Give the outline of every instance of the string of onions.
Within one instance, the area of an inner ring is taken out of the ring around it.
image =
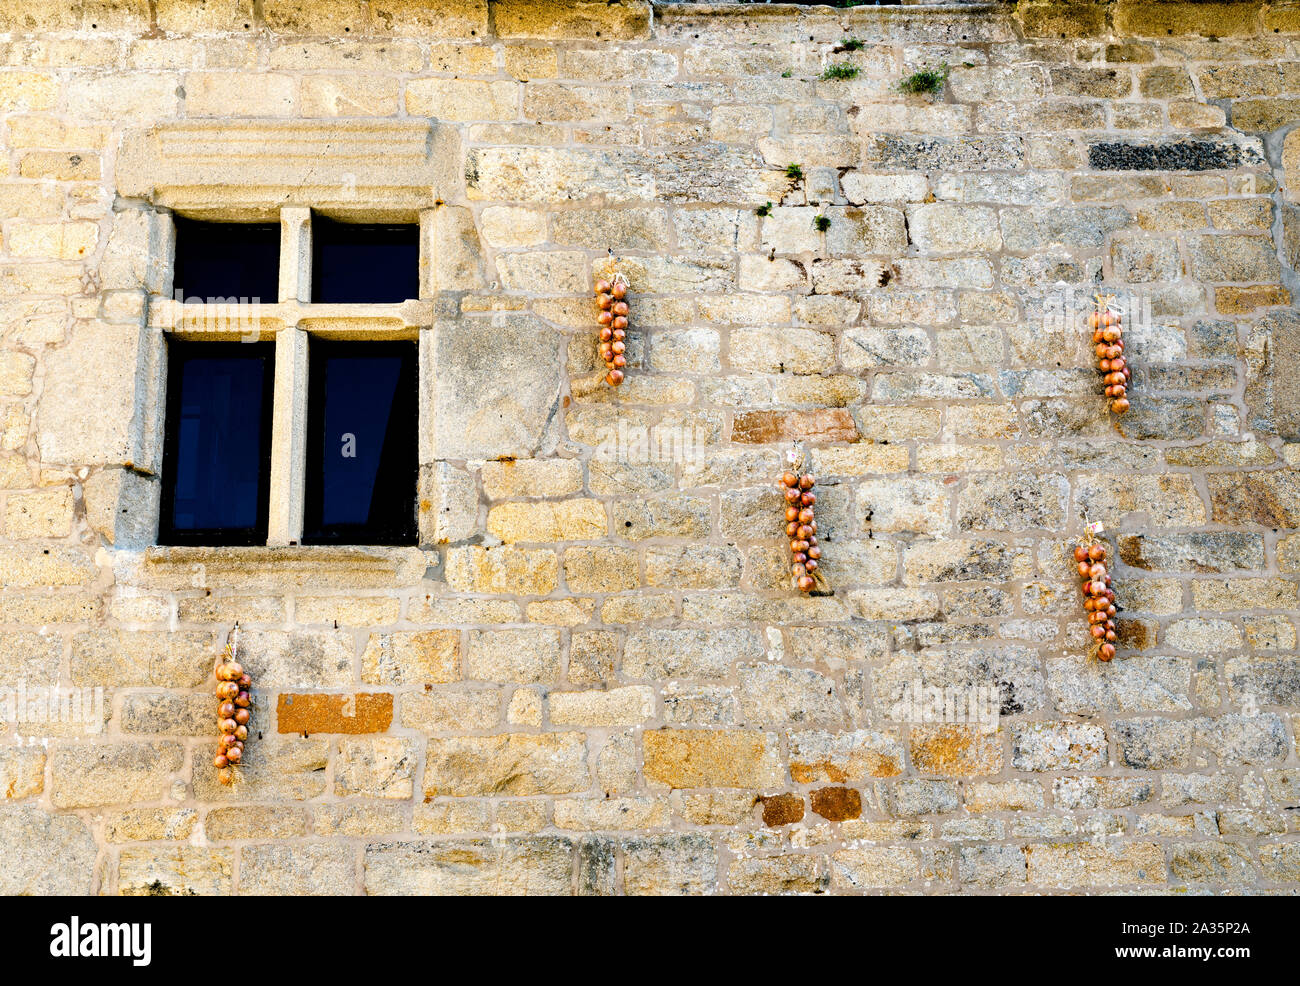
[[[237,622],[215,667],[216,695],[218,702],[218,727],[220,735],[217,752],[213,762],[217,770],[220,783],[228,786],[234,783],[236,766],[243,760],[245,742],[249,734],[248,726],[251,719],[251,677],[235,658],[239,627]]]
[[[817,596],[828,596],[834,593],[821,569],[822,550],[818,542],[818,528],[815,511],[817,495],[814,491],[816,479],[812,473],[804,471],[805,453],[799,442],[786,456],[787,468],[778,481],[784,500],[785,531],[790,540],[791,564],[791,586],[804,593]]]
[[[607,368],[605,380],[610,386],[617,387],[624,381],[626,362],[626,332],[629,322],[630,307],[626,299],[629,284],[621,272],[616,272],[611,281],[599,280],[595,286],[597,305],[599,309],[597,320],[599,325],[600,355]]]
[[[790,539],[790,548],[792,555],[792,580],[796,588],[807,593],[816,587],[816,579],[813,573],[818,570],[821,551],[816,538],[817,528],[814,507],[816,496],[813,490],[816,480],[812,474],[798,475],[794,472],[785,472],[781,478],[786,504],[786,532]]]
[[[1115,621],[1116,612],[1115,593],[1111,585],[1111,578],[1106,565],[1108,554],[1107,545],[1096,538],[1090,529],[1084,536],[1074,550],[1074,557],[1081,580],[1085,611],[1088,617],[1095,656],[1103,662],[1109,662],[1116,654],[1117,631]]]
[[[1093,341],[1100,371],[1103,375],[1105,394],[1110,401],[1110,410],[1116,414],[1123,414],[1129,410],[1130,403],[1126,396],[1131,374],[1124,354],[1125,348],[1123,340],[1122,315],[1120,310],[1114,303],[1114,296],[1097,294],[1095,298],[1096,310],[1089,316],[1089,324],[1093,331]]]

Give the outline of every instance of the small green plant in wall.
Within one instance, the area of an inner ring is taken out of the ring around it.
[[[830,218],[818,213],[813,220],[813,225],[816,230],[820,232],[824,232],[828,230],[831,224]]]
[[[942,93],[946,85],[950,69],[947,63],[943,63],[936,69],[923,69],[913,73],[900,81],[897,86],[900,91],[907,94],[936,96]]]
[[[792,163],[788,165],[785,170],[786,177],[794,184],[804,179],[804,173],[800,165]]]
[[[824,81],[835,80],[849,80],[855,78],[859,73],[859,67],[846,63],[832,63],[825,68],[820,78]]]
[[[760,217],[766,217],[770,215],[774,204],[769,200],[765,204],[758,207],[755,213]]]

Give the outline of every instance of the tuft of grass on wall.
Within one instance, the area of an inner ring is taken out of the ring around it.
[[[827,66],[820,77],[822,81],[835,80],[847,80],[855,78],[859,73],[859,67],[846,63],[835,63]]]
[[[942,93],[946,84],[950,70],[947,63],[943,63],[936,69],[923,69],[913,73],[900,81],[897,85],[899,91],[909,94],[937,95]]]

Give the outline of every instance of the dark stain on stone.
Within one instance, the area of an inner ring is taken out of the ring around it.
[[[1208,477],[1213,519],[1216,523],[1233,524],[1252,524],[1276,529],[1300,527],[1300,499],[1296,496],[1300,488],[1300,470],[1284,470],[1265,472],[1218,473]]]
[[[1120,648],[1139,650],[1144,650],[1153,645],[1154,641],[1154,634],[1148,625],[1143,621],[1121,619],[1116,621],[1117,642]]]
[[[1231,142],[1208,140],[1188,140],[1159,143],[1134,143],[1122,141],[1109,141],[1094,143],[1089,148],[1089,166],[1095,170],[1130,171],[1199,171],[1233,169],[1254,161],[1243,161],[1246,156],[1254,159],[1254,155],[1243,155],[1241,147]]]
[[[1001,679],[997,684],[1001,700],[1000,709],[1000,715],[1015,715],[1025,711],[1023,704],[1017,699],[1014,684]]]

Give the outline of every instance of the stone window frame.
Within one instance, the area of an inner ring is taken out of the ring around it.
[[[187,303],[171,294],[175,242],[173,216],[177,213],[207,220],[248,218],[246,214],[230,215],[201,205],[196,208],[160,213],[161,241],[170,247],[162,284],[166,293],[149,295],[149,327],[167,337],[190,341],[261,341],[275,344],[267,546],[280,547],[300,544],[303,527],[306,479],[307,411],[310,341],[315,338],[343,341],[415,341],[419,346],[419,393],[430,390],[428,350],[434,310],[430,252],[435,209],[423,209],[414,217],[420,228],[420,298],[397,303],[320,304],[310,301],[312,278],[312,214],[326,214],[303,204],[279,208],[280,240],[278,296],[274,303],[259,302],[252,321],[228,325],[229,307],[223,304]],[[327,218],[346,221],[368,221],[375,217],[365,210],[330,210]],[[159,411],[166,412],[166,360],[157,361],[163,378],[156,381]],[[424,435],[432,408],[420,399],[416,434]],[[388,214],[387,222],[410,222],[405,216]]]
[[[133,420],[121,425],[124,455],[113,496],[114,520],[106,532],[116,548],[179,556],[213,549],[158,545],[160,476],[166,400],[166,337],[212,341],[254,338],[276,344],[272,410],[271,486],[266,544],[236,551],[262,553],[289,548],[325,555],[332,551],[407,552],[415,548],[356,545],[299,547],[305,502],[308,354],[310,337],[362,341],[404,340],[418,343],[418,548],[432,547],[439,539],[439,517],[425,506],[435,500],[438,471],[434,445],[433,359],[440,303],[445,295],[456,292],[481,261],[481,244],[466,235],[466,211],[445,201],[461,197],[462,161],[457,133],[434,120],[322,121],[244,119],[168,122],[125,134],[117,162],[117,212],[142,214],[148,258],[134,257],[128,282],[140,298],[140,341],[135,358]],[[220,327],[229,310],[222,305],[186,304],[173,297],[175,215],[210,221],[279,222],[281,228],[278,291],[274,303],[259,303],[254,326]],[[419,298],[397,303],[319,304],[311,302],[312,213],[339,221],[419,224]]]

